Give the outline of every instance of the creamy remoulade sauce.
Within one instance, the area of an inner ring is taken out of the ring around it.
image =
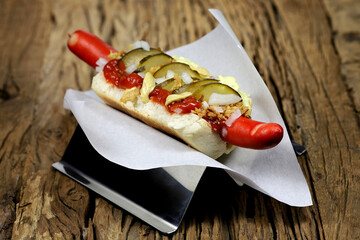
[[[106,80],[110,83],[121,89],[129,89],[135,87],[141,88],[143,81],[142,77],[136,73],[127,74],[125,65],[121,60],[113,59],[108,62],[104,67],[103,72]],[[191,96],[184,99],[170,103],[165,108],[171,113],[178,113],[182,114],[191,113],[191,111],[201,107],[202,103],[192,96]],[[155,86],[155,89],[149,94],[149,98],[154,102],[158,103],[165,106],[166,98],[172,93],[166,90]]]

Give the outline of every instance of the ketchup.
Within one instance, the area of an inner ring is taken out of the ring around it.
[[[115,59],[108,61],[103,70],[104,75],[107,81],[112,83],[113,84],[117,87],[123,89],[129,89],[134,87],[138,87],[140,88],[142,86],[143,78],[136,73],[127,74],[125,71],[126,68],[123,62],[119,60]]]
[[[202,103],[196,100],[195,96],[191,96],[184,99],[177,101],[173,102],[166,106],[167,110],[171,113],[177,113],[184,114],[189,113],[196,108],[200,108],[202,105]],[[157,87],[155,87],[153,91],[149,94],[149,98],[154,102],[161,104],[165,106],[166,100],[166,99],[171,93],[168,91],[164,89]]]
[[[208,118],[204,117],[203,117],[211,126],[213,130],[214,132],[215,130],[215,132],[220,134],[223,127],[224,127],[225,123],[225,121],[223,120],[212,120]]]
[[[183,114],[190,113],[191,111],[201,107],[202,105],[202,103],[197,100],[196,99],[194,96],[189,96],[184,99],[170,103],[167,107],[169,111],[174,113],[174,112]]]
[[[159,87],[155,87],[153,91],[149,94],[149,98],[154,102],[158,103],[164,106],[165,106],[166,100],[166,99],[171,93],[167,90],[163,89]]]

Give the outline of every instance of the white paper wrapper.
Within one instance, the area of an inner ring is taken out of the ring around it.
[[[65,96],[64,103],[65,108],[71,110],[94,148],[103,156],[113,162],[129,168],[142,170],[161,167],[177,169],[176,165],[201,169],[208,167],[221,168],[228,172],[235,181],[244,183],[280,201],[292,206],[307,206],[312,205],[312,199],[306,182],[299,166],[283,121],[274,101],[265,84],[225,19],[221,12],[217,10],[210,10],[220,24],[212,31],[202,38],[192,43],[170,51],[167,54],[186,57],[208,69],[213,76],[222,75],[235,77],[238,81],[240,88],[249,94],[253,101],[253,107],[252,118],[259,121],[280,123],[284,129],[284,138],[278,146],[269,150],[254,150],[237,148],[230,154],[215,160],[170,137],[119,111],[105,105],[92,91],[82,92],[68,90]]]

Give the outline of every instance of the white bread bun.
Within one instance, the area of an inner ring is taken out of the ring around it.
[[[209,123],[197,115],[192,113],[188,114],[170,114],[162,105],[149,101],[147,104],[142,102],[138,95],[134,101],[129,101],[125,102],[121,100],[125,90],[120,89],[112,84],[107,82],[102,72],[93,77],[92,88],[96,93],[105,103],[130,115],[140,120],[153,127],[163,131],[182,140],[195,149],[215,159],[226,153],[231,152],[235,147],[225,142],[221,139],[220,135],[213,131]]]

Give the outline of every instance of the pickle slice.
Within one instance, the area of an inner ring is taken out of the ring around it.
[[[171,62],[173,63],[169,63],[163,66],[153,74],[155,78],[165,77],[167,73],[169,70],[173,72],[177,75],[180,76],[185,72],[193,79],[199,79],[201,78],[199,74],[195,71],[191,69],[189,65],[183,63],[177,62]]]
[[[185,84],[181,79],[178,79],[172,78],[170,79],[169,79],[157,85],[159,87],[163,89],[165,89],[171,92],[180,85],[181,85],[181,86]]]
[[[128,52],[123,56],[121,60],[122,60],[126,67],[128,67],[132,65],[134,65],[138,66],[140,61],[145,57],[155,54],[162,53],[162,51],[157,49],[152,48],[148,51],[142,48],[136,48],[138,49],[134,49]]]
[[[209,100],[210,96],[214,93],[222,95],[228,95],[232,94],[239,97],[239,101],[238,102],[242,100],[241,97],[241,95],[235,90],[229,86],[224,84],[218,83],[207,83],[209,84],[202,85],[193,93],[193,97],[194,95],[198,100],[202,99],[204,101],[209,102]]]
[[[219,80],[208,78],[210,79],[205,79],[197,81],[184,85],[179,88],[176,89],[171,93],[175,94],[179,94],[185,92],[189,92],[193,93],[198,90],[200,86],[211,83],[218,83],[219,81]]]
[[[170,78],[172,79],[169,79],[157,85],[157,87],[159,87],[166,90],[170,91],[174,86],[176,84],[176,80],[174,78]]]
[[[139,68],[139,72],[141,72],[145,73],[149,71],[152,68],[156,66],[161,66],[170,63],[172,59],[172,57],[164,53],[157,53],[159,54],[155,54],[144,57],[139,63],[138,70]]]

